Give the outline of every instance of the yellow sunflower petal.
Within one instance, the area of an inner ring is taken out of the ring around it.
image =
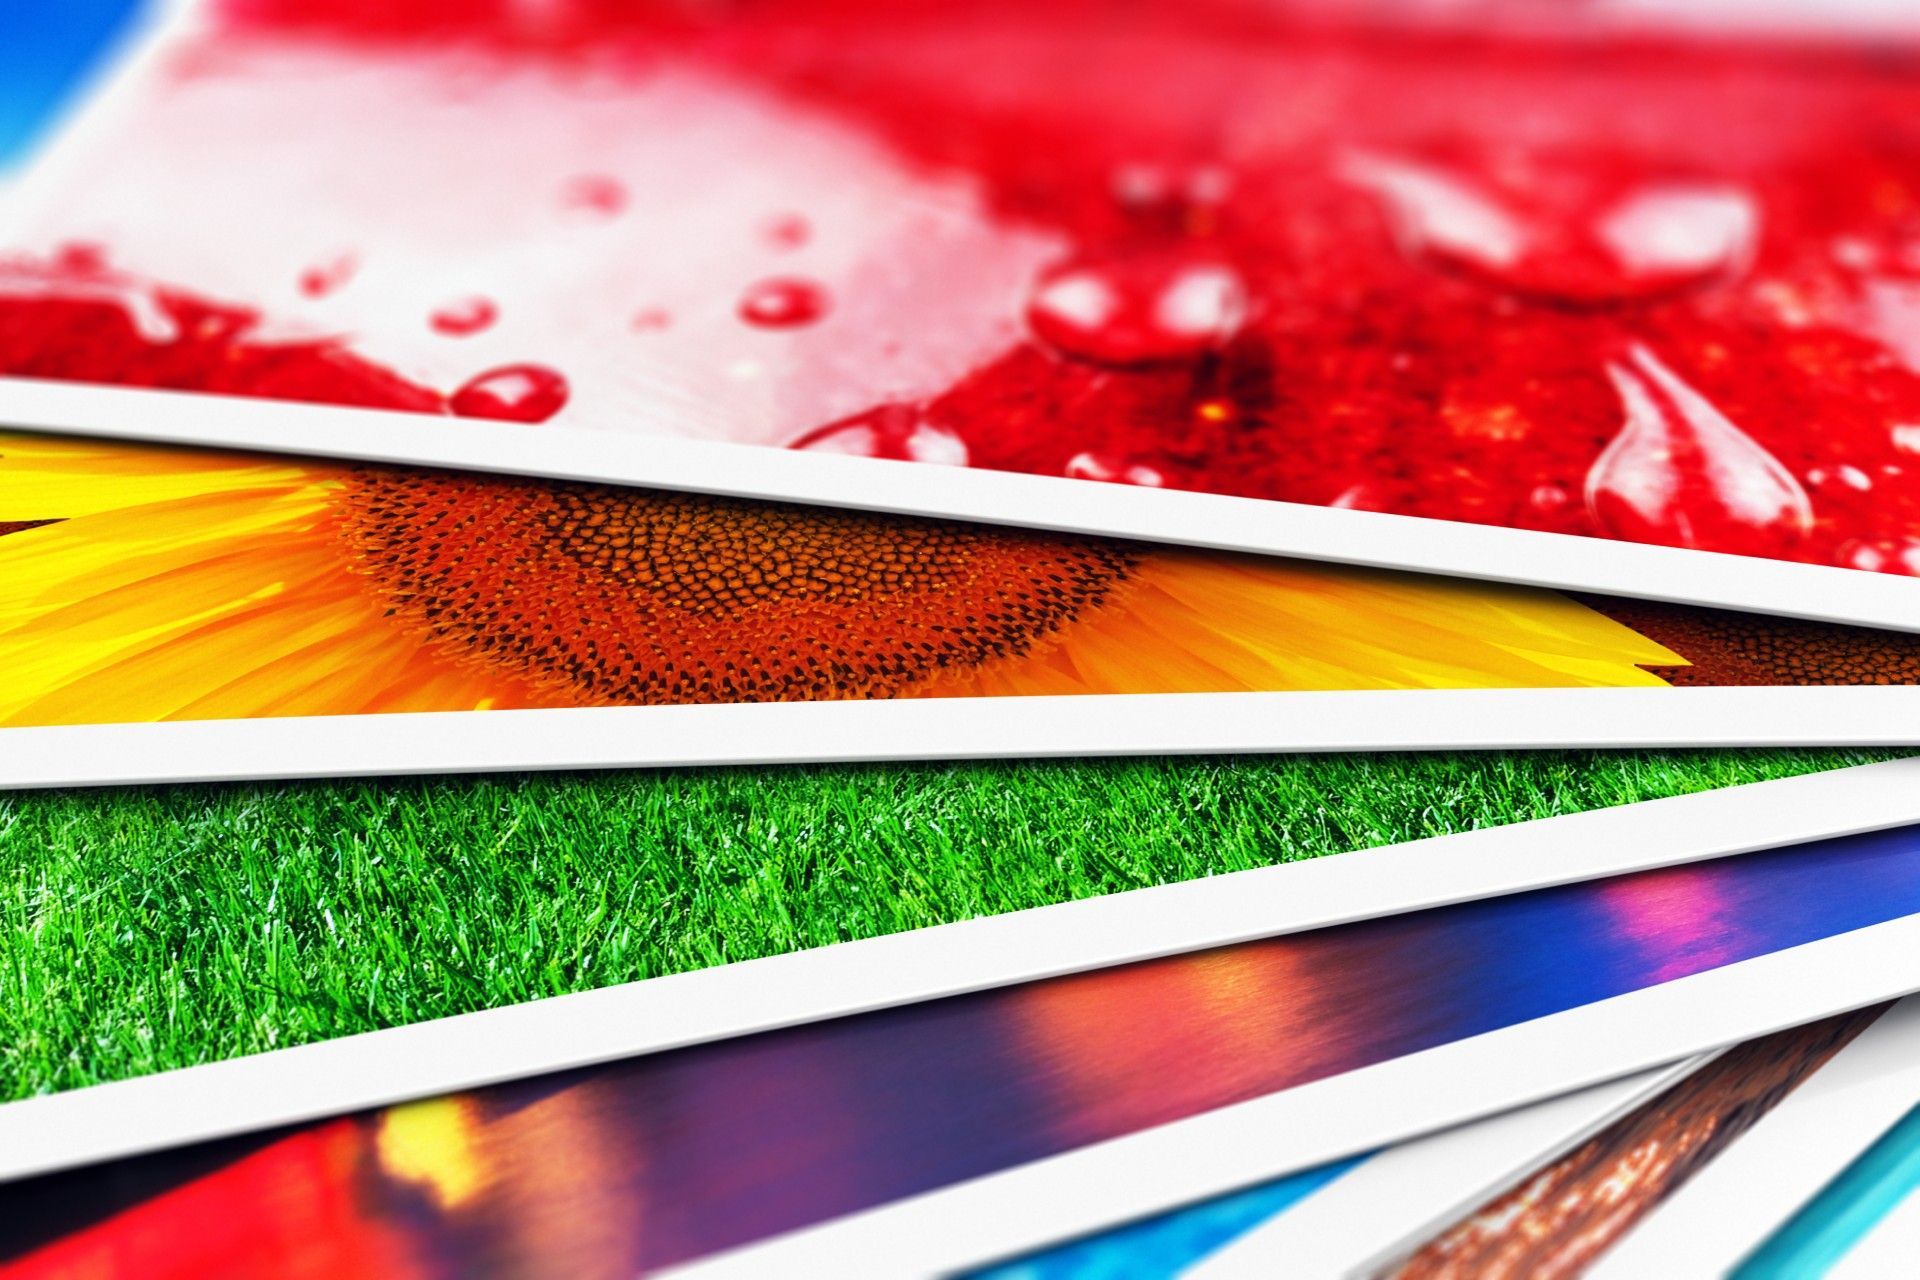
[[[1682,657],[1576,601],[1554,592],[1304,564],[1285,560],[1162,549],[1148,554],[1134,591],[1120,606],[1092,616],[1059,642],[1070,663],[998,663],[964,684],[965,693],[1088,693],[1516,687],[1523,688],[1660,686],[1665,683],[1642,665],[1687,665]]]

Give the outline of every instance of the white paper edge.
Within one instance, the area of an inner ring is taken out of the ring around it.
[[[1920,686],[1514,689],[1019,696],[400,713],[0,728],[0,789],[260,779],[715,765],[1293,752],[1581,747],[1920,746]]]
[[[1551,1162],[1624,1115],[1661,1094],[1717,1056],[1709,1054],[1529,1106],[1385,1150],[1180,1272],[1181,1280],[1230,1280],[1284,1276],[1292,1280],[1333,1280],[1360,1271],[1369,1260],[1404,1249],[1381,1250],[1382,1241],[1418,1242]]]
[[[1495,827],[1022,911],[723,966],[326,1041],[0,1105],[0,1181],[151,1150],[795,1024],[1405,911],[1920,822],[1920,757]],[[1586,1082],[1568,1079],[1556,1094]],[[1679,1048],[1660,1062],[1697,1050]]]
[[[1588,1280],[1628,1280],[1658,1272],[1676,1275],[1716,1275],[1729,1271],[1795,1213],[1920,1100],[1920,1000],[1909,999],[1877,1020],[1718,1157],[1649,1214],[1591,1267]]]
[[[16,429],[592,481],[1002,524],[1062,532],[1125,537],[1223,550],[1288,555],[1336,563],[1561,588],[1920,632],[1920,581],[1896,575],[1611,540],[1293,503],[1072,479],[621,432],[616,423],[535,426],[205,394],[0,377],[0,424]]]
[[[1634,32],[1647,30],[1650,19],[1659,22],[1659,29],[1726,36],[1792,36],[1805,40],[1843,42],[1868,37],[1913,37],[1916,28],[1910,0],[1600,0],[1588,8],[1587,17]]]

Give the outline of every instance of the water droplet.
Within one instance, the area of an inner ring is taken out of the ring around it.
[[[812,227],[807,219],[797,214],[783,214],[768,221],[763,230],[763,237],[771,247],[782,250],[793,250],[805,246],[812,239]]]
[[[1737,270],[1749,259],[1759,226],[1758,208],[1744,192],[1719,184],[1672,182],[1649,183],[1627,189],[1568,179],[1565,173],[1512,190],[1455,170],[1373,155],[1351,156],[1341,170],[1348,180],[1379,197],[1408,255],[1516,294],[1571,305],[1606,305],[1640,300],[1697,286]]]
[[[1539,484],[1530,491],[1528,505],[1537,513],[1548,514],[1564,510],[1571,499],[1571,494],[1562,485],[1551,483]]]
[[[1720,273],[1747,257],[1760,221],[1756,207],[1747,196],[1730,188],[1702,185],[1662,185],[1641,189],[1612,206],[1594,226],[1598,237],[1638,291],[1662,290]]]
[[[611,218],[623,213],[628,201],[628,188],[619,180],[606,174],[581,174],[568,179],[562,188],[561,201],[566,208],[600,217]]]
[[[1891,429],[1891,437],[1894,447],[1903,452],[1920,455],[1920,424],[1898,424]]]
[[[544,422],[554,416],[568,401],[569,387],[562,375],[546,366],[522,364],[499,367],[479,374],[455,391],[449,401],[450,410],[458,416],[530,423]]]
[[[828,310],[828,296],[824,289],[812,281],[796,277],[774,277],[759,282],[750,287],[742,297],[738,307],[739,315],[750,324],[767,328],[790,328],[810,324],[821,318]]]
[[[1028,306],[1027,321],[1035,335],[1068,357],[1104,365],[1125,366],[1194,360],[1232,337],[1244,319],[1249,297],[1243,280],[1229,265],[1213,259],[1164,252],[1071,262],[1041,275]]]
[[[1163,167],[1145,163],[1129,163],[1117,167],[1110,176],[1110,187],[1114,200],[1123,206],[1136,209],[1150,209],[1162,205],[1172,198],[1174,187],[1172,175]]]
[[[1073,478],[1134,485],[1144,487],[1162,487],[1165,483],[1165,477],[1158,469],[1142,464],[1130,463],[1099,453],[1081,452],[1069,459],[1064,468],[1064,475]]]
[[[1873,488],[1872,477],[1856,466],[1841,464],[1832,466],[1821,466],[1810,469],[1805,476],[1807,484],[1814,492],[1827,496],[1847,496],[1867,493]]]
[[[1891,538],[1887,539],[1857,539],[1842,544],[1836,551],[1836,562],[1842,566],[1866,571],[1914,576],[1920,576],[1920,538]]]
[[[1186,174],[1181,186],[1181,192],[1188,205],[1216,206],[1225,202],[1232,189],[1232,175],[1228,169],[1215,165],[1205,165],[1192,170]]]
[[[447,336],[468,336],[488,329],[497,319],[498,309],[495,303],[487,297],[475,295],[446,304],[435,310],[429,317],[430,326],[437,332]]]
[[[796,439],[790,447],[801,450],[852,456],[933,463],[941,465],[964,466],[969,463],[969,451],[964,440],[952,431],[928,420],[919,406],[895,403],[883,405],[813,430]]]
[[[1363,482],[1344,489],[1326,504],[1330,507],[1350,510],[1385,511],[1390,510],[1390,503],[1376,486]]]
[[[75,275],[96,275],[104,273],[107,267],[107,254],[104,246],[96,242],[70,241],[59,246],[53,257],[52,266],[55,271]]]
[[[298,281],[300,292],[310,298],[322,298],[336,291],[351,279],[357,268],[357,260],[351,255],[341,255],[323,263],[314,265],[301,273]]]
[[[1202,229],[1211,224],[1232,190],[1232,175],[1220,165],[1165,165],[1149,163],[1129,163],[1114,168],[1108,181],[1113,201],[1135,218],[1159,223],[1171,229]]]
[[[1813,520],[1807,493],[1782,464],[1643,346],[1636,344],[1607,370],[1625,410],[1625,425],[1588,472],[1585,495],[1588,507],[1600,527],[1613,536],[1637,541],[1749,554],[1772,554],[1806,534]]]
[[[1842,237],[1834,240],[1831,245],[1831,255],[1836,263],[1852,271],[1867,272],[1880,265],[1880,253],[1878,247],[1871,241],[1856,237]]]
[[[1447,259],[1458,258],[1492,272],[1506,271],[1523,257],[1527,238],[1517,219],[1502,206],[1461,179],[1440,170],[1378,156],[1356,154],[1342,166],[1343,177],[1381,198],[1404,245],[1417,256],[1436,255]]]

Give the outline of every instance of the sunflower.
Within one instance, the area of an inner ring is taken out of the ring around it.
[[[0,451],[0,724],[50,724],[489,708],[979,695],[1334,689],[1660,685],[1642,665],[1684,666],[1677,654],[1559,594],[977,526],[612,487],[352,466],[9,434]]]

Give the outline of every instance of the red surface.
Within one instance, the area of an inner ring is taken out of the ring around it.
[[[0,258],[0,371],[25,376],[431,412],[446,412],[446,398],[353,354],[338,340],[269,341],[255,332],[261,317],[250,309],[220,305],[178,290],[156,287],[118,275],[88,253],[68,253],[53,265]]]
[[[1152,5],[908,4],[839,0],[705,7],[577,4],[519,5],[243,2],[228,5],[235,21],[356,40],[487,39],[517,56],[562,58],[615,43],[714,66],[857,127],[913,166],[972,177],[997,218],[1062,235],[1073,248],[1036,279],[1007,348],[921,404],[885,407],[887,428],[823,426],[801,442],[912,457],[899,422],[935,423],[941,460],[1774,556],[1897,573],[1920,573],[1920,74],[1913,49],[1584,31],[1578,4],[1498,6],[1523,20],[1472,31],[1338,20],[1339,6]],[[257,348],[218,307],[168,299],[219,321],[207,337],[147,350],[106,309],[36,296],[0,301],[0,367],[19,372],[361,403],[434,400],[331,347]],[[832,301],[784,278],[739,300],[742,324],[803,327]],[[465,389],[466,412],[536,420],[553,397]],[[619,185],[586,175],[576,186],[583,207],[617,213]]]

